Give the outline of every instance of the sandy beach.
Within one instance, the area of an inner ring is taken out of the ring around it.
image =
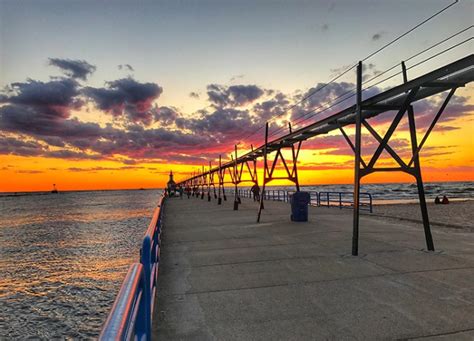
[[[447,205],[436,205],[433,203],[428,203],[428,208],[431,225],[451,228],[470,229],[474,229],[474,201],[470,200],[452,202]],[[391,218],[401,220],[421,223],[421,211],[418,203],[411,203],[408,204],[374,205],[373,211],[372,215]]]

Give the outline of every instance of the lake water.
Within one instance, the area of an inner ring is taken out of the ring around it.
[[[75,339],[97,337],[111,307],[130,264],[138,260],[141,241],[159,197],[159,191],[108,191],[80,192],[12,197],[0,197],[0,339],[24,339],[30,337],[49,339],[58,337]]]
[[[0,194],[0,339],[20,339],[40,337],[44,339],[63,338],[77,339],[97,337],[111,307],[124,277],[130,264],[138,260],[141,241],[159,197],[159,191],[139,190],[135,191],[111,191],[73,192],[54,194],[11,196]],[[362,186],[362,191],[372,193],[375,202],[408,201],[418,198],[416,186],[412,184],[375,184]],[[446,195],[450,198],[474,198],[474,182],[453,182],[449,183],[425,183],[428,200],[432,200],[437,195]],[[352,191],[352,185],[305,186],[306,190],[327,191]]]
[[[361,192],[370,193],[373,199],[376,204],[404,203],[409,202],[418,201],[418,193],[416,183],[393,183],[389,184],[361,184]],[[428,182],[424,184],[425,193],[427,201],[432,202],[436,196],[441,196],[445,195],[450,199],[474,199],[474,182]],[[353,192],[353,185],[349,184],[344,184],[340,185],[324,185],[302,186],[301,190],[323,192]],[[282,189],[292,191],[296,190],[294,187],[282,186],[275,186],[268,189]]]

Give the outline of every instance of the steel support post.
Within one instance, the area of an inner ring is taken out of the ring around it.
[[[359,206],[360,184],[361,177],[360,176],[361,152],[361,120],[362,110],[361,106],[362,98],[362,63],[360,60],[357,67],[357,94],[356,103],[355,146],[354,179],[354,196],[353,223],[352,250],[352,255],[357,257],[358,253],[359,225]]]
[[[255,157],[253,160],[253,177],[255,186],[259,187],[258,186],[258,181],[257,164],[257,160]],[[252,198],[252,194],[250,190],[249,195],[249,197]],[[253,145],[251,145],[251,149],[253,153]],[[259,204],[260,202],[259,198],[258,198]],[[262,193],[258,194],[261,195],[261,194]]]
[[[415,177],[417,184],[420,205],[422,216],[424,230],[427,248],[430,251],[434,251],[434,245],[431,232],[428,213],[423,183],[420,165],[419,156],[418,154],[415,154],[417,150],[417,140],[415,122],[413,109],[411,104],[408,109],[409,126],[411,139],[411,143],[413,154],[414,159],[413,176]]]
[[[264,162],[263,171],[264,175],[263,180],[262,189],[260,197],[260,202],[258,214],[257,219],[257,223],[260,222],[261,212],[264,207],[263,201],[264,199],[266,182],[268,169],[267,168],[267,155],[268,135],[268,122],[266,122],[265,131],[265,141],[263,154]]]
[[[235,187],[234,204],[233,208],[234,210],[238,210],[239,203],[240,199],[238,193],[238,179],[237,160],[238,156],[237,155],[237,145],[235,145],[235,149],[234,168],[234,181]]]
[[[209,165],[208,182],[207,186],[208,188],[207,192],[208,202],[212,201],[211,200],[211,196],[210,192],[211,184],[211,161],[209,161]]]
[[[221,191],[221,186],[223,182],[222,179],[222,164],[221,155],[219,155],[219,159],[218,176],[218,205],[220,205],[222,204]]]
[[[411,141],[413,164],[413,175],[416,179],[420,205],[427,248],[430,251],[434,251],[434,244],[431,232],[428,212],[427,208],[420,163],[418,151],[418,147],[416,129],[415,119],[413,107],[410,103],[407,112],[408,116],[409,126]],[[407,70],[404,62],[401,62],[404,82],[405,84],[408,81]]]
[[[225,191],[225,186],[224,188],[225,180],[224,182],[226,169],[223,169],[222,174],[222,188],[223,200],[226,201],[227,201],[227,197]]]
[[[204,166],[202,166],[201,181],[201,200],[205,199],[204,198],[204,191],[205,181],[205,177],[204,173],[205,171]]]
[[[292,151],[293,163],[292,175],[294,178],[296,187],[296,191],[299,192],[300,190],[298,175],[297,168],[297,160],[301,145],[301,142],[299,142],[298,147],[298,151],[296,154],[294,145],[293,143],[291,147]],[[291,124],[292,123],[288,122],[289,130],[290,135],[292,133],[292,129]]]

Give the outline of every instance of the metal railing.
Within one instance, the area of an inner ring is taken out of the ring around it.
[[[162,219],[162,208],[165,196],[161,196],[155,210],[151,221],[145,234],[140,252],[140,263],[133,263],[130,267],[99,337],[100,340],[127,340],[131,339],[146,340],[151,340],[151,327],[158,277],[161,239]]]
[[[354,208],[353,192],[318,192],[318,206],[337,207],[341,209],[346,208]],[[359,194],[359,210],[366,210],[372,213],[372,195],[369,193],[360,193]]]
[[[323,207],[337,207],[341,209],[346,208],[352,209],[354,207],[353,192],[333,192],[323,191],[319,192],[315,191],[307,191],[310,195],[310,204],[314,206]],[[264,200],[290,202],[290,197],[295,191],[275,190],[265,190],[263,194]],[[373,202],[371,193],[362,192],[360,195],[359,209],[369,211],[371,214],[373,209],[372,206]],[[239,189],[238,192],[240,197],[247,198],[253,198],[252,192],[248,189]],[[235,194],[234,190],[230,190],[230,194]]]

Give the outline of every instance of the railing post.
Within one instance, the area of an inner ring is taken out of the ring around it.
[[[143,241],[141,253],[141,259],[140,261],[143,266],[144,272],[144,282],[145,280],[144,288],[145,313],[146,312],[144,319],[145,319],[146,335],[146,340],[151,340],[151,289],[150,285],[151,273],[151,241],[150,236],[146,235]]]

